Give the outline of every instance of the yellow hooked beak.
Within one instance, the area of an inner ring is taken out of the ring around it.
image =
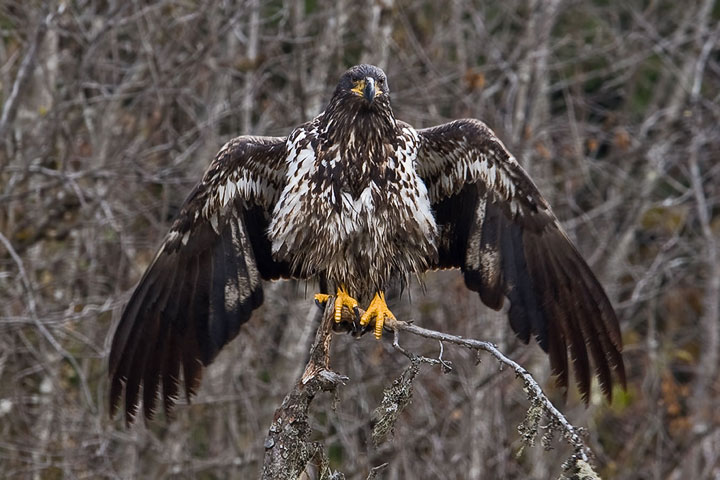
[[[375,80],[369,76],[364,79],[358,80],[355,84],[351,91],[360,96],[363,96],[368,102],[372,102],[375,98],[377,96],[383,92],[378,88],[376,88]]]

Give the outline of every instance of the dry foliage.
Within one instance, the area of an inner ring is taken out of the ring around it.
[[[595,395],[586,409],[572,390],[562,410],[573,424],[584,426],[599,475],[617,479],[706,479],[720,477],[720,130],[720,4],[714,0],[676,1],[565,0],[317,2],[240,0],[80,1],[51,2],[4,0],[0,4],[0,412],[0,470],[6,478],[256,478],[262,468],[265,442],[276,409],[303,370],[316,324],[311,285],[289,282],[266,285],[266,303],[206,373],[198,397],[171,422],[161,419],[129,429],[106,417],[108,333],[184,198],[223,142],[241,133],[281,135],[320,112],[345,67],[362,62],[376,63],[388,72],[396,116],[421,128],[463,116],[486,120],[527,167],[605,286],[622,320],[629,391],[616,391],[612,406]],[[336,395],[318,394],[311,412],[312,439],[326,446],[330,470],[341,470],[347,478],[558,478],[572,449],[563,443],[525,448],[517,429],[529,408],[521,383],[491,360],[475,365],[475,352],[458,348],[444,352],[454,371],[423,365],[413,382],[412,401],[395,420],[393,438],[374,446],[372,413],[410,360],[392,348],[392,339],[340,337],[333,340],[333,369],[351,378]],[[431,329],[495,342],[537,377],[555,401],[547,360],[536,345],[525,347],[515,340],[503,315],[486,311],[455,271],[427,275],[425,292],[417,284],[393,306],[398,317]],[[438,343],[404,336],[406,349],[436,359]],[[582,477],[584,465],[575,465],[564,474]]]

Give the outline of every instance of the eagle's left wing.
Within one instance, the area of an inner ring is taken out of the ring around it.
[[[552,370],[561,386],[567,387],[568,367],[567,352],[569,348],[580,393],[587,402],[589,396],[591,372],[588,349],[603,392],[610,398],[613,369],[621,384],[625,386],[625,373],[621,355],[622,343],[617,317],[601,285],[561,227],[546,201],[523,169],[489,128],[477,120],[465,119],[418,131],[421,143],[416,168],[426,184],[439,228],[439,268],[462,268],[467,287],[479,293],[483,302],[493,309],[500,309],[506,296],[511,304],[509,315],[511,326],[519,338],[527,343],[532,335],[549,355]]]
[[[237,335],[240,327],[263,301],[261,280],[290,275],[288,265],[273,261],[270,243],[266,233],[270,214],[284,186],[286,166],[285,137],[238,137],[227,143],[216,156],[201,181],[190,194],[153,260],[135,289],[125,308],[113,337],[109,362],[111,416],[118,407],[125,388],[125,421],[132,422],[139,406],[141,384],[145,417],[152,418],[158,393],[161,389],[166,413],[172,409],[179,387],[181,370],[188,399],[198,386],[203,366],[209,365],[223,346]]]

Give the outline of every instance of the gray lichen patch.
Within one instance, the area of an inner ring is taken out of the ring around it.
[[[419,370],[420,361],[413,361],[403,372],[399,377],[394,380],[391,386],[385,389],[382,402],[373,412],[374,423],[372,433],[373,440],[376,446],[384,442],[387,438],[393,432],[396,421],[400,414],[412,399],[413,387],[412,383]]]

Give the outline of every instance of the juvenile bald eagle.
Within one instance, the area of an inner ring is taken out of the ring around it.
[[[479,120],[465,119],[418,131],[393,116],[386,74],[376,66],[358,65],[343,74],[325,111],[284,137],[235,137],[219,151],[199,184],[194,188],[128,303],[113,338],[109,364],[111,414],[117,410],[125,387],[125,419],[131,423],[138,409],[141,383],[145,417],[153,416],[159,389],[169,414],[179,390],[181,368],[188,399],[199,386],[202,367],[211,363],[221,348],[237,335],[240,327],[263,301],[261,281],[289,277],[320,280],[335,291],[336,321],[344,305],[354,311],[360,302],[371,302],[359,322],[364,326],[374,321],[376,338],[382,335],[384,319],[393,317],[385,302],[384,290],[393,278],[405,278],[431,269],[460,268],[468,288],[478,292],[485,305],[498,310],[508,297],[510,326],[525,344],[533,336],[547,353],[559,385],[568,386],[568,349],[580,391],[586,400],[590,392],[591,359],[602,391],[610,397],[613,370],[621,384],[625,384],[620,331],[615,313],[599,282],[566,235],[534,183],[491,130]],[[317,301],[327,302],[327,294],[317,294]]]

